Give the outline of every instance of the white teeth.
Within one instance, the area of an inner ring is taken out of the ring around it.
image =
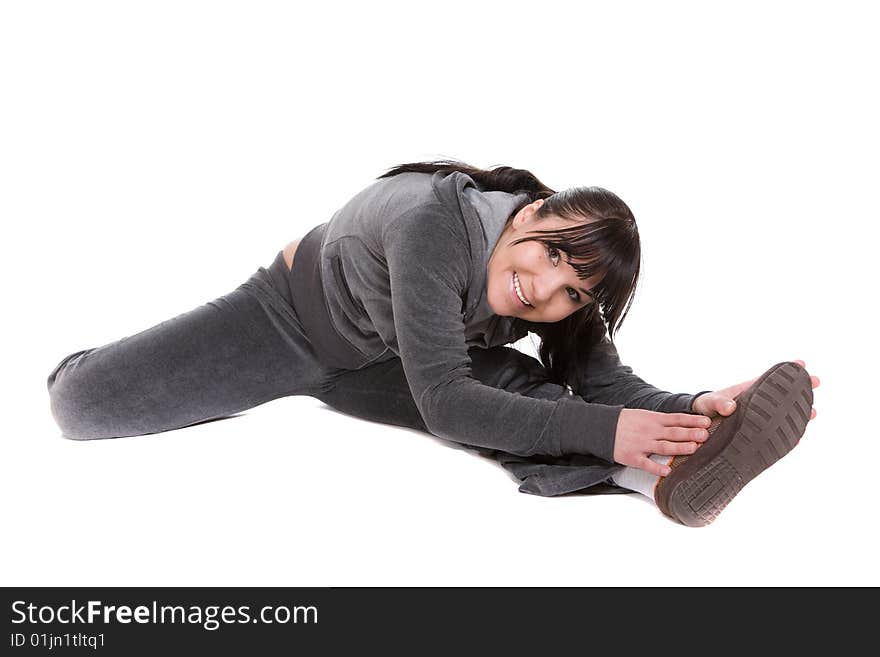
[[[522,293],[517,273],[513,273],[513,277],[515,289],[518,297],[525,305],[531,305],[526,299]]]

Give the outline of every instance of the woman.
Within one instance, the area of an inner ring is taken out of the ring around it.
[[[609,191],[591,186],[553,192],[528,171],[504,167],[484,171],[453,160],[396,166],[354,197],[330,219],[280,251],[269,269],[261,268],[233,292],[128,338],[66,356],[48,377],[52,413],[66,437],[78,439],[108,438],[159,432],[224,417],[282,396],[306,394],[356,416],[423,430],[488,452],[525,481],[520,490],[548,496],[581,489],[641,491],[673,518],[685,524],[708,524],[746,482],[794,447],[808,420],[795,410],[819,383],[795,363],[779,363],[759,379],[716,392],[671,394],[647,384],[621,364],[612,341],[631,304],[639,275],[640,247],[635,219],[625,203]],[[743,392],[744,415],[758,393],[773,397],[772,412],[754,413],[746,436],[724,404]],[[540,362],[505,346],[531,333],[540,336]],[[687,461],[712,434],[711,448]],[[707,476],[721,482],[705,488]]]

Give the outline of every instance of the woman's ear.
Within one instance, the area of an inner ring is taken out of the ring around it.
[[[514,229],[522,228],[529,219],[533,218],[538,208],[542,206],[544,202],[544,199],[539,199],[523,207],[515,216],[512,222]]]
[[[528,212],[528,218],[534,218],[539,208],[543,205],[545,199],[538,199],[525,207]]]

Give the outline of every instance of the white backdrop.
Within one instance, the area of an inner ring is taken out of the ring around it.
[[[355,3],[175,2],[8,2],[0,8],[0,204],[5,232],[3,341],[2,527],[0,578],[3,585],[799,585],[880,584],[876,471],[874,299],[878,165],[877,25],[860,2],[642,3],[529,2]],[[815,392],[817,415],[797,449],[746,487],[712,526],[694,530],[675,525],[639,495],[543,498],[518,493],[515,481],[495,463],[422,433],[356,420],[305,397],[279,399],[230,419],[151,436],[88,442],[65,440],[49,414],[46,376],[64,355],[125,337],[227,293],[395,163],[443,157],[528,168],[553,189],[598,184],[619,194],[637,215],[644,251],[642,281],[618,342],[621,358],[646,380],[671,392],[719,388],[753,378],[778,361],[801,358],[823,382]]]

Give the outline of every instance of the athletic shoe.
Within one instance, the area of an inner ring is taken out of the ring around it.
[[[692,455],[675,456],[670,463],[671,473],[659,479],[654,492],[655,501],[662,512],[685,525],[695,527],[710,524],[745,485],[792,450],[803,435],[811,413],[813,398],[810,376],[805,369],[796,363],[787,361],[774,365],[736,398],[737,406],[730,416],[717,416],[708,429],[709,437]]]

